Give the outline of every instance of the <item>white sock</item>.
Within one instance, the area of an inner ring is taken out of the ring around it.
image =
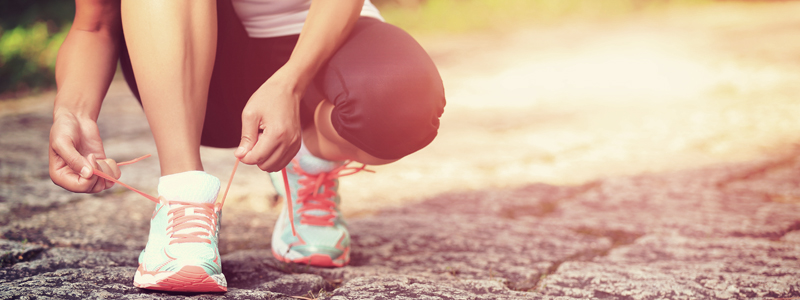
[[[300,166],[306,173],[311,174],[318,174],[324,172],[328,172],[334,169],[343,163],[340,161],[330,161],[320,158],[316,157],[309,151],[303,142],[299,151],[295,157],[298,161]]]
[[[203,203],[215,203],[220,187],[220,180],[217,178],[203,171],[188,171],[186,172],[178,173],[160,177],[158,187],[159,195],[170,201],[177,201]]]

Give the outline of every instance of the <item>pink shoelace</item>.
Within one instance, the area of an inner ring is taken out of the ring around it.
[[[209,234],[204,232],[182,233],[175,233],[177,231],[191,227],[199,227],[207,230],[213,234],[216,230],[216,214],[214,210],[221,210],[239,164],[240,160],[237,158],[224,192],[221,199],[210,205],[206,205],[194,203],[171,201],[174,203],[184,206],[191,205],[194,209],[195,215],[185,215],[183,207],[173,209],[168,213],[172,214],[175,221],[167,228],[168,232],[174,239],[170,244],[188,242],[203,242],[210,243],[210,241],[201,237],[201,235]],[[141,195],[150,200],[156,203],[160,203],[159,199],[130,186],[103,172],[93,167],[92,174],[113,182]],[[286,167],[281,170],[283,176],[285,192],[287,196],[288,210],[292,211],[292,202]],[[150,154],[132,160],[117,163],[118,167],[135,163],[151,156]],[[204,216],[212,220],[212,226],[195,222],[187,223],[194,220],[199,220],[203,221]],[[293,235],[297,236],[294,224],[294,217],[292,213],[289,216],[292,229]]]
[[[299,164],[295,161],[293,164],[293,171],[301,176],[298,182],[301,186],[298,190],[298,197],[297,202],[304,206],[297,211],[301,214],[301,224],[320,226],[334,226],[335,211],[334,211],[336,204],[329,199],[335,196],[335,191],[332,189],[335,184],[334,179],[345,176],[352,175],[361,171],[375,172],[367,169],[365,164],[360,167],[347,167],[350,161],[346,162],[340,166],[330,171],[312,175],[307,173],[299,167]],[[323,216],[308,214],[304,213],[313,210],[329,212]],[[293,216],[291,203],[288,208],[290,213],[290,222],[293,223],[292,214]],[[288,196],[289,190],[287,185],[286,190]],[[320,188],[323,188],[323,192],[319,192]],[[341,173],[344,171],[351,171],[347,173]],[[294,225],[292,224],[293,234],[294,232]]]
[[[169,236],[172,239],[169,244],[199,242],[211,244],[211,240],[203,237],[216,235],[217,221],[214,204],[185,202],[177,201],[170,201],[170,205],[176,205],[177,207],[171,209],[167,215],[171,215],[170,222],[166,229]],[[186,232],[185,229],[199,229],[207,230],[203,231]],[[192,214],[186,214],[187,209],[191,208]]]

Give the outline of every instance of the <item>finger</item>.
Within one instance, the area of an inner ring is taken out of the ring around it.
[[[121,176],[121,172],[115,161],[112,159],[97,159],[96,161],[98,166],[100,170],[101,171],[106,174],[117,179]]]
[[[278,140],[274,138],[269,137],[266,132],[262,133],[255,145],[252,148],[241,160],[244,163],[253,165],[253,164],[261,166],[265,161],[271,157],[279,145]]]
[[[92,177],[92,163],[86,158],[79,153],[70,139],[59,138],[59,139],[54,140],[52,148],[58,156],[60,156],[64,161],[75,173],[80,175],[83,179],[88,179]]]
[[[106,158],[104,160],[108,166],[109,166],[112,173],[107,173],[115,178],[118,179],[121,177],[121,171],[118,166],[116,161],[112,159]]]
[[[279,171],[284,168],[290,163],[293,158],[293,156],[287,156],[289,155],[282,157],[279,161],[275,163],[272,171],[269,172],[275,172]]]
[[[262,162],[258,164],[259,168],[264,171],[271,172],[275,172],[281,169],[277,164],[283,159],[284,149],[286,148],[280,145],[273,151],[273,153]]]
[[[242,159],[247,155],[258,141],[260,119],[258,115],[246,109],[242,114],[242,134],[239,147],[237,149],[234,154],[237,158]]]
[[[254,148],[253,152],[260,154],[256,163],[260,169],[270,172],[274,172],[279,170],[286,166],[296,154],[299,150],[301,145],[301,138],[299,134],[291,134],[296,131],[277,129],[274,131],[265,131],[261,136],[259,141]],[[274,146],[267,144],[262,145],[264,149],[270,149],[270,152],[261,152],[262,142],[271,142]],[[273,132],[279,132],[275,135]]]
[[[88,192],[93,193],[98,193],[104,191],[106,188],[106,180],[102,179],[103,178],[98,178],[91,190]]]
[[[286,167],[292,160],[295,157],[301,146],[300,141],[294,143],[287,149],[291,149],[288,151],[284,152],[284,154],[277,161],[274,166],[277,172],[278,171]]]
[[[91,190],[91,193],[97,193],[102,191],[106,189],[106,180],[98,176],[95,177],[97,177],[97,181]],[[98,170],[103,171],[99,161],[98,162],[97,158],[95,154],[90,154],[86,157],[92,162],[93,162],[93,168]]]
[[[295,157],[301,146],[300,138],[298,137],[285,142],[278,142],[275,148],[270,155],[266,157],[263,161],[258,163],[260,169],[270,172],[275,172],[282,169]]]
[[[116,176],[114,172],[115,172],[109,164],[108,160],[111,160],[109,159],[101,159],[96,161],[100,171],[106,174],[115,178],[119,178]],[[109,180],[104,179],[105,183],[104,188],[105,189],[111,188],[114,184],[114,182]]]
[[[303,145],[300,139],[297,140],[297,141],[292,144],[292,150],[287,153],[286,154],[286,161],[283,165],[284,168],[289,165],[289,164],[296,155],[297,157],[297,153],[300,152],[300,149]]]
[[[56,185],[73,192],[89,192],[96,182],[98,177],[93,176],[88,179],[82,177],[71,169],[62,158],[56,154],[51,146],[50,153],[49,173],[52,180]]]

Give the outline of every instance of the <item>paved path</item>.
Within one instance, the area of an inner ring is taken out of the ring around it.
[[[519,188],[443,194],[403,208],[383,210],[376,215],[351,219],[350,226],[355,243],[351,266],[338,269],[321,269],[281,263],[270,257],[268,238],[275,215],[227,209],[221,233],[224,270],[231,286],[227,295],[193,295],[197,298],[277,299],[291,295],[322,294],[324,299],[544,299],[560,295],[562,299],[603,298],[636,299],[730,299],[760,297],[800,297],[800,188],[800,159],[792,157],[694,170],[608,179],[577,186],[534,184]],[[0,229],[3,267],[0,271],[0,299],[32,295],[52,299],[124,298],[178,299],[185,295],[146,292],[130,286],[138,252],[144,246],[151,207],[141,196],[128,192],[108,192],[97,196],[69,195],[49,185],[43,162],[14,167],[13,162],[33,149],[13,146],[3,139],[3,183],[15,187],[1,192],[5,211]],[[19,125],[20,136],[39,126],[48,126],[45,114],[2,118],[2,127]]]
[[[449,101],[440,138],[428,148],[396,164],[378,168],[379,174],[361,174],[342,179],[346,211],[354,241],[353,261],[347,268],[323,269],[280,263],[269,254],[269,237],[277,215],[265,175],[251,167],[238,172],[223,219],[221,251],[230,290],[225,294],[184,295],[144,291],[131,286],[138,253],[145,245],[152,205],[139,195],[116,188],[96,195],[70,194],[49,182],[46,155],[52,93],[0,105],[0,299],[177,299],[181,298],[288,299],[293,295],[326,299],[723,299],[800,297],[800,149],[793,146],[800,138],[800,105],[796,99],[800,93],[797,3],[778,3],[748,7],[722,5],[702,12],[659,15],[651,18],[531,29],[503,36],[454,37],[447,43],[425,41],[448,84]],[[121,81],[114,81],[99,121],[108,154],[120,161],[156,152],[145,119]],[[152,193],[159,173],[156,158],[123,168],[123,181]],[[232,167],[230,150],[202,149],[207,170],[224,179]]]

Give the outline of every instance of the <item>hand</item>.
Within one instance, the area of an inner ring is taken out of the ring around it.
[[[121,173],[114,160],[106,159],[96,122],[90,118],[83,118],[61,109],[54,114],[54,122],[50,132],[49,163],[49,171],[52,182],[68,190],[75,192],[96,193],[112,187],[113,183],[92,174],[92,168],[97,169],[116,178],[120,177]]]
[[[285,167],[300,149],[301,143],[301,128],[299,118],[299,105],[302,94],[292,82],[291,78],[278,71],[270,78],[251,96],[242,113],[242,135],[240,144],[234,154],[238,158],[245,164],[256,165],[264,171],[275,172]]]

